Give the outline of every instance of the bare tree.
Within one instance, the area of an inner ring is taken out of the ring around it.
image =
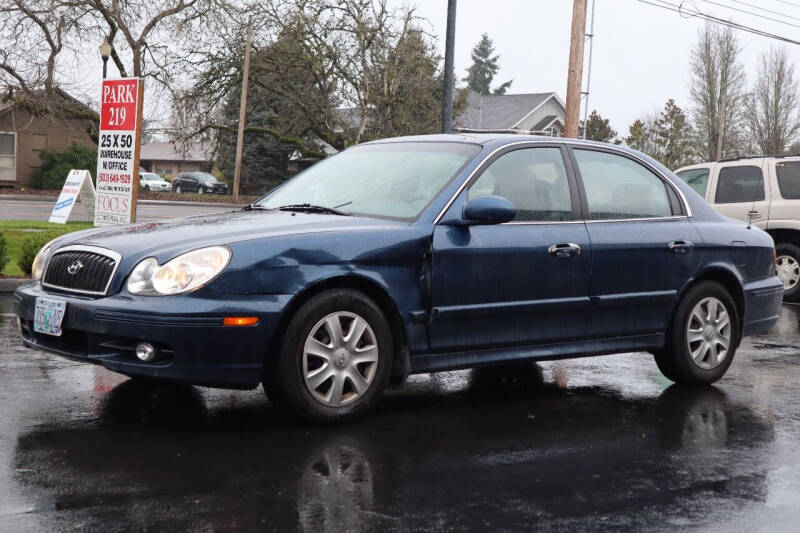
[[[85,7],[66,4],[58,0],[0,0],[0,65],[0,81],[7,90],[16,89],[28,94],[40,88],[50,95],[55,93],[59,57],[67,48],[73,48],[91,23],[89,10]]]
[[[760,57],[756,82],[750,95],[747,116],[752,139],[764,155],[778,155],[783,154],[787,146],[795,137],[800,129],[800,104],[798,92],[800,88],[794,74],[794,67],[785,48],[774,48]]]
[[[392,7],[388,0],[264,0],[254,7],[254,41],[249,82],[252,92],[270,100],[276,119],[248,125],[245,132],[270,135],[279,142],[293,145],[306,157],[323,157],[318,141],[323,141],[338,150],[374,137],[437,130],[441,98],[441,66],[433,39],[426,33],[411,7]],[[231,92],[238,91],[241,83],[241,31],[232,27],[222,39],[228,45],[207,47],[207,52],[192,62],[198,71],[197,82],[184,96],[197,111],[197,128],[189,134],[215,129],[228,132],[235,126],[233,118],[221,111]]]
[[[699,32],[698,41],[692,51],[690,60],[691,74],[690,96],[693,104],[692,114],[695,127],[695,150],[709,160],[717,160],[728,155],[733,155],[740,150],[745,139],[744,130],[746,97],[744,68],[739,58],[741,49],[739,42],[731,27],[720,27],[708,21]]]

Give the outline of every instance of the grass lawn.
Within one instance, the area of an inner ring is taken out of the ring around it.
[[[92,227],[92,223],[88,222],[70,222],[66,224],[56,224],[40,221],[0,220],[0,231],[5,237],[7,243],[9,260],[2,272],[0,274],[8,276],[21,276],[24,274],[16,263],[21,254],[23,240],[27,237],[43,232],[50,234],[62,234]]]

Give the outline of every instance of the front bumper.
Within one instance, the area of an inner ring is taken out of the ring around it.
[[[197,297],[192,294],[166,297],[140,297],[122,294],[96,299],[43,289],[39,282],[30,282],[19,287],[15,294],[15,311],[19,318],[23,343],[27,346],[43,350],[77,360],[101,365],[113,371],[128,375],[182,381],[202,385],[230,388],[254,388],[260,383],[270,341],[281,314],[292,295],[220,295],[212,299]],[[58,337],[33,332],[34,303],[39,295],[67,301],[66,313],[62,325],[63,335]],[[144,363],[135,358],[135,345],[143,341],[153,344],[158,354],[154,362]],[[259,316],[259,323],[253,326],[229,327],[222,325],[222,316]]]

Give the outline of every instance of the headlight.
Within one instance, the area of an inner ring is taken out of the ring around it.
[[[188,292],[199,288],[211,281],[227,267],[231,257],[231,251],[225,246],[215,246],[192,251],[181,255],[160,266],[155,258],[150,257],[143,260],[134,267],[128,279],[127,288],[130,293],[141,295],[170,295]]]
[[[52,253],[52,245],[53,241],[50,241],[41,248],[33,260],[31,272],[33,280],[41,280]]]

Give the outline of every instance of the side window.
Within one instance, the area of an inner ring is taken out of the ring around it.
[[[564,162],[559,148],[555,147],[519,149],[506,153],[493,162],[469,188],[468,199],[489,195],[502,196],[512,202],[516,209],[515,221],[566,221],[572,219],[571,199],[568,179]]]
[[[776,162],[776,173],[781,196],[785,199],[800,199],[800,161]]]
[[[760,201],[765,199],[764,182],[762,168],[755,166],[733,166],[721,168],[719,173],[715,197],[715,203],[736,203]]]
[[[708,168],[700,168],[696,169],[692,169],[679,172],[676,174],[701,196],[705,198],[710,171]]]
[[[575,149],[574,152],[585,190],[589,212],[588,219],[597,220],[667,217],[673,214],[666,184],[655,174],[640,164],[626,157],[605,152],[580,149]]]

